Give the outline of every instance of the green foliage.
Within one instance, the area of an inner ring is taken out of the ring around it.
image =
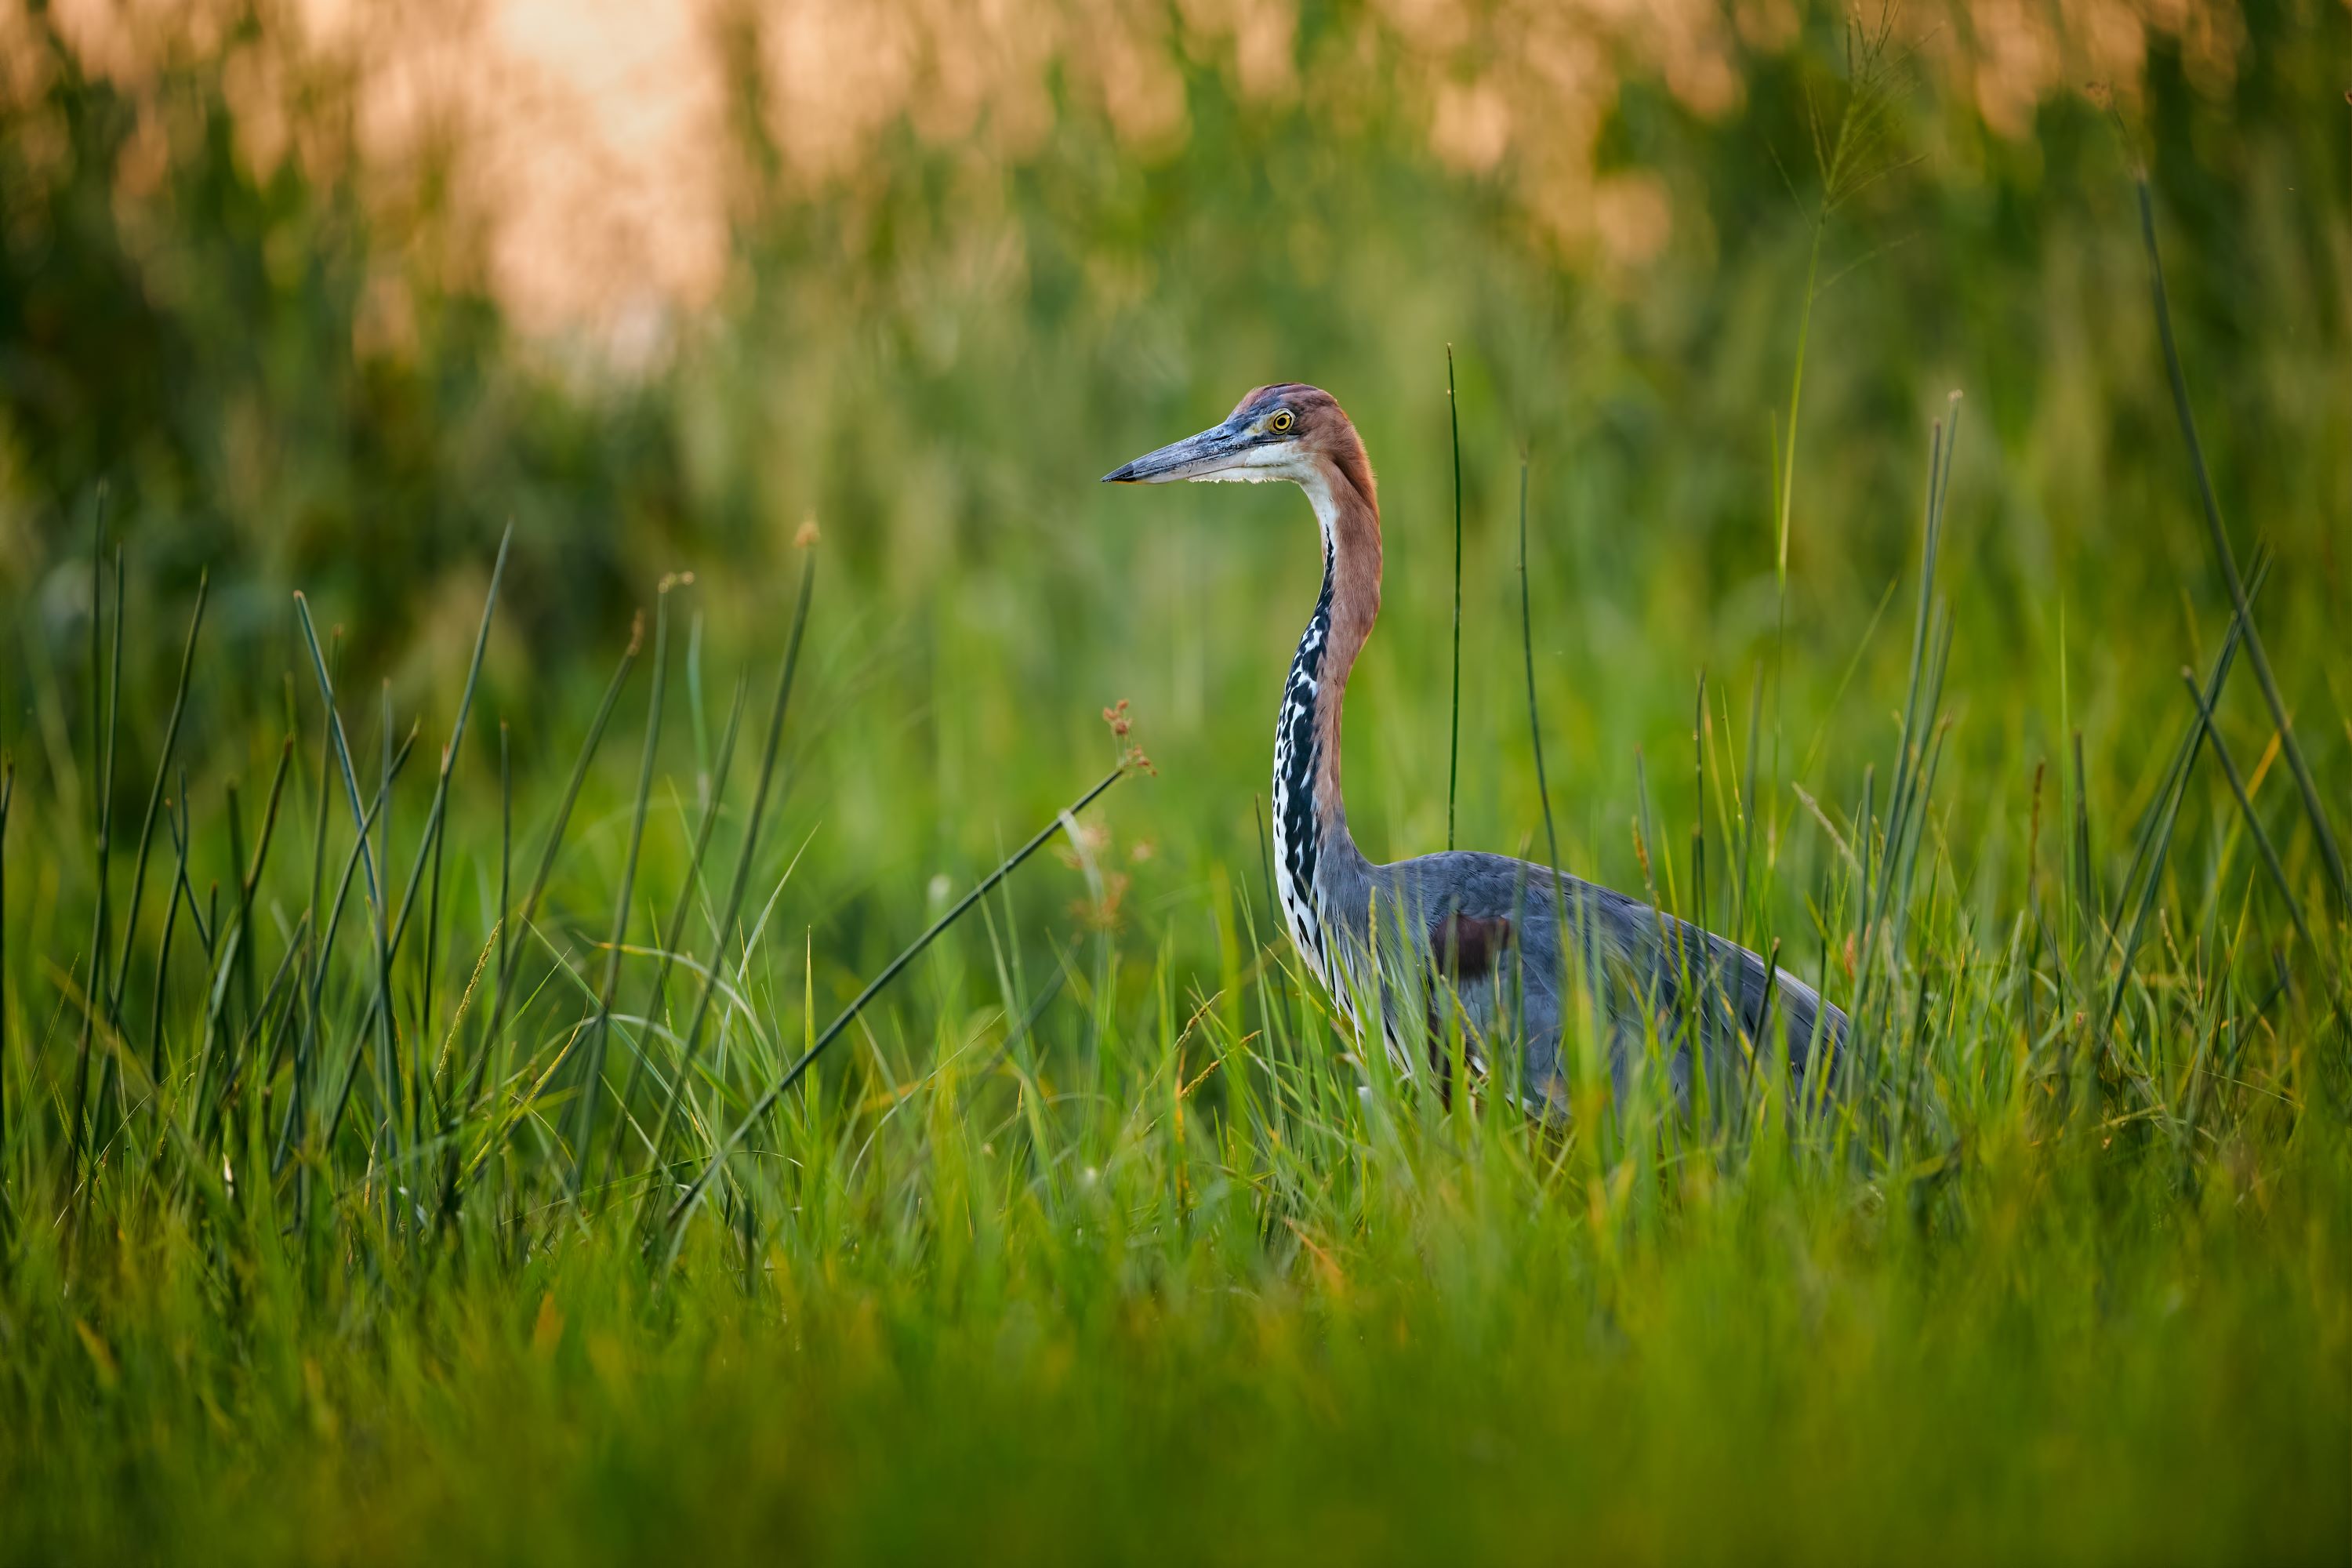
[[[1377,113],[1328,123],[1185,64],[1189,135],[1141,156],[1074,100],[1038,148],[1006,164],[893,140],[856,187],[783,195],[748,130],[734,284],[635,379],[586,373],[508,327],[460,232],[394,246],[349,172],[257,175],[238,153],[218,58],[179,56],[137,102],[43,33],[55,69],[0,124],[0,584],[9,596],[0,858],[0,1559],[1119,1555],[1691,1559],[2312,1557],[2342,1543],[2352,1415],[2351,919],[2250,675],[2160,354],[2129,174],[2144,142],[2203,460],[2324,821],[2342,831],[2352,760],[2339,646],[2352,393],[2352,142],[2306,114],[2347,15],[2254,7],[2234,99],[2191,88],[2160,47],[2131,130],[2061,101],[2011,142],[1922,69],[1846,55],[1826,26],[1744,61],[1741,106],[1714,121],[1629,79],[1602,149],[1675,192],[1675,239],[1641,278],[1564,265],[1490,183],[1447,174]],[[1435,848],[1454,825],[1450,729],[1460,726],[1459,841],[1560,860],[1770,949],[1857,1017],[1845,1080],[1808,1100],[1752,1062],[1687,1107],[1587,1074],[1571,1130],[1543,1131],[1483,1091],[1444,1099],[1359,1046],[1275,935],[1253,811],[1280,661],[1312,595],[1311,537],[1287,493],[1101,493],[1093,476],[1293,374],[1335,389],[1385,474],[1387,609],[1354,688],[1350,817],[1374,854]],[[908,942],[1127,752],[1093,714],[1125,697],[1154,759],[865,998]],[[160,195],[125,198],[118,172],[147,104],[168,129]],[[1458,699],[1450,340],[1461,355]],[[405,336],[365,325],[385,277],[414,309]]]

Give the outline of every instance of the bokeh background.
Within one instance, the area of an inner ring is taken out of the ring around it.
[[[133,614],[175,626],[201,569],[217,590],[192,735],[283,712],[296,586],[347,629],[347,691],[388,678],[398,712],[445,723],[500,530],[518,540],[486,700],[516,726],[519,769],[561,770],[583,710],[660,576],[688,571],[715,669],[773,657],[803,520],[824,530],[817,695],[795,753],[824,824],[810,852],[853,881],[919,879],[985,858],[1097,762],[1103,704],[1130,698],[1167,784],[1119,808],[1130,836],[1194,847],[1157,877],[1170,897],[1213,858],[1244,868],[1277,678],[1313,591],[1312,536],[1295,497],[1256,491],[1111,492],[1094,479],[1129,455],[1212,422],[1250,384],[1294,377],[1328,385],[1357,417],[1384,479],[1390,576],[1385,619],[1359,679],[1349,754],[1356,828],[1375,855],[1425,850],[1443,837],[1452,514],[1445,352],[1456,353],[1466,540],[1463,841],[1517,847],[1538,822],[1519,688],[1514,529],[1517,461],[1529,461],[1532,599],[1570,859],[1629,878],[1637,747],[1670,816],[1688,817],[1693,691],[1708,674],[1732,750],[1771,660],[1778,776],[1850,800],[1903,683],[1928,424],[1965,394],[1946,583],[1955,604],[1955,743],[1991,782],[1950,804],[1956,841],[1988,829],[1983,897],[2000,893],[2032,766],[2081,727],[2098,787],[2144,807],[2179,701],[2174,671],[2217,637],[2222,605],[2157,355],[2130,175],[2146,160],[2211,462],[2242,555],[2265,541],[2283,563],[2263,612],[2320,761],[2340,779],[2352,481],[2352,10],[2336,0],[1977,0],[1843,12],[1771,0],[1543,4],[878,0],[860,5],[7,3],[0,27],[0,592],[11,608],[0,741],[71,795],[94,529],[127,542]],[[159,705],[176,647],[133,648],[132,701]],[[1794,452],[1785,595],[1777,570],[1779,455]]]

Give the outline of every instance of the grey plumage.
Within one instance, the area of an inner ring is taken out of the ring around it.
[[[1327,849],[1318,869],[1319,901],[1344,929],[1347,952],[1376,954],[1383,1031],[1400,1055],[1415,1058],[1443,1048],[1445,1007],[1459,999],[1467,1049],[1489,1073],[1516,1061],[1518,1095],[1532,1110],[1562,1110],[1575,1064],[1563,1057],[1571,1022],[1599,1043],[1621,1100],[1645,1060],[1664,1068],[1674,1097],[1688,1101],[1695,1045],[1720,1069],[1761,1073],[1767,1068],[1793,1083],[1805,1083],[1814,1060],[1832,1060],[1845,1034],[1845,1016],[1794,975],[1770,973],[1759,955],[1634,899],[1563,872],[1554,886],[1549,868],[1500,855],[1454,850],[1382,865],[1368,861],[1349,842],[1343,853]],[[1480,952],[1454,934],[1465,923],[1491,929],[1503,921],[1508,936]],[[1369,973],[1325,975],[1334,988],[1353,987],[1357,1010],[1372,1002]],[[1590,998],[1591,1014],[1571,1021],[1571,981]]]

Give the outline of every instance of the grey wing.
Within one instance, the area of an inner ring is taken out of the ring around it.
[[[1521,1089],[1530,1103],[1561,1104],[1567,1079],[1561,1050],[1564,1002],[1563,957],[1573,954],[1610,1055],[1612,1075],[1622,1097],[1644,1060],[1664,1068],[1678,1100],[1688,1097],[1694,1053],[1713,1070],[1747,1061],[1760,1041],[1786,1061],[1790,1082],[1807,1080],[1814,1062],[1833,1063],[1846,1036],[1847,1018],[1807,984],[1739,945],[1610,889],[1563,874],[1555,898],[1549,869],[1506,857],[1450,852],[1386,868],[1427,933],[1427,963],[1494,1050],[1506,1038],[1522,1042]]]

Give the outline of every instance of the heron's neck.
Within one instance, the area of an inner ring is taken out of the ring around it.
[[[1377,505],[1367,480],[1360,486],[1329,462],[1319,462],[1302,484],[1315,510],[1321,540],[1323,570],[1320,594],[1294,658],[1278,717],[1273,788],[1278,889],[1289,931],[1305,955],[1328,976],[1328,926],[1336,920],[1350,930],[1367,920],[1365,909],[1329,905],[1328,889],[1364,863],[1349,830],[1341,784],[1341,721],[1348,679],[1379,611],[1382,550]]]

